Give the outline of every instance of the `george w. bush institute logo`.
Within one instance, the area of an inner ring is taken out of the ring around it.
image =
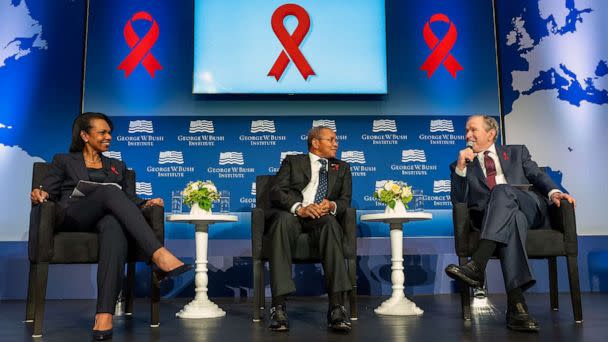
[[[341,157],[340,159],[346,162],[351,163],[365,164],[366,162],[365,156],[363,151],[342,151],[341,153]]]
[[[411,149],[407,150],[403,150],[402,153],[402,157],[401,161],[404,162],[417,162],[426,163],[427,161],[425,153],[425,151],[420,149]]]
[[[450,192],[451,186],[451,181],[449,180],[434,180],[433,185],[433,192],[436,193],[446,192]]]
[[[251,123],[251,128],[250,132],[253,133],[260,133],[264,132],[269,133],[276,133],[276,129],[275,124],[273,120],[253,120]]]
[[[440,119],[436,120],[431,120],[430,123],[430,132],[448,132],[452,133],[454,132],[454,128],[452,120],[447,120]]]
[[[192,120],[194,121],[190,121],[189,132],[190,133],[213,133],[215,132],[214,128],[214,124],[213,121],[207,120]]]
[[[378,120],[373,120],[373,123],[372,132],[376,133],[379,132],[392,132],[396,133],[397,132],[397,128],[395,120],[389,119],[382,119]]]
[[[136,194],[139,195],[153,196],[152,188],[152,184],[147,182],[136,182]]]
[[[161,151],[159,154],[159,158],[158,163],[161,164],[184,164],[183,153],[180,151]]]
[[[219,158],[219,165],[228,165],[233,164],[240,165],[244,165],[243,153],[241,152],[221,152]]]
[[[154,133],[153,125],[152,121],[146,120],[133,120],[135,121],[130,121],[129,124],[128,133]]]

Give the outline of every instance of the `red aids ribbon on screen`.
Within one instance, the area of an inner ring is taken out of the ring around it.
[[[298,5],[294,4],[286,4],[277,8],[272,16],[271,23],[273,31],[283,46],[284,49],[276,60],[267,76],[273,76],[278,82],[283,74],[291,59],[304,79],[307,80],[310,75],[315,75],[313,70],[300,50],[299,46],[306,36],[310,28],[310,18],[305,9]],[[298,24],[292,35],[289,34],[284,25],[284,19],[291,15],[295,16],[298,22]]]
[[[433,15],[423,28],[423,36],[427,45],[432,51],[432,52],[422,65],[420,69],[427,72],[427,78],[430,78],[439,66],[441,63],[445,67],[454,78],[456,78],[456,73],[464,69],[450,53],[457,39],[457,31],[455,26],[446,15],[438,13]],[[430,27],[430,24],[439,21],[450,24],[449,25],[448,31],[441,41],[437,37],[432,31]]]
[[[132,49],[128,56],[124,59],[118,67],[119,70],[125,70],[125,78],[129,77],[129,76],[140,62],[144,66],[152,78],[154,78],[156,69],[161,71],[162,67],[156,58],[152,54],[150,51],[159,37],[159,28],[157,23],[149,13],[142,11],[133,15],[131,19],[126,24],[123,32],[127,45]],[[132,27],[132,23],[139,20],[145,20],[152,23],[150,29],[141,40]]]

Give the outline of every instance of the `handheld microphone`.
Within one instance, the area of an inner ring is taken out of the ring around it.
[[[473,148],[474,142],[470,141],[467,141],[466,146],[466,148],[468,148],[472,150],[473,150]],[[466,164],[468,165],[471,161],[471,160],[467,158],[468,159],[465,159]]]

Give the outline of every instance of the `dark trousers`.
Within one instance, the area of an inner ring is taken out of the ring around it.
[[[536,283],[532,276],[525,248],[527,233],[528,229],[538,228],[542,226],[547,213],[547,207],[545,201],[534,193],[529,191],[523,191],[507,184],[499,184],[494,187],[491,193],[482,224],[481,238],[498,242],[497,252],[501,265],[506,291],[518,288],[525,290]]]
[[[89,195],[71,204],[64,210],[62,223],[60,229],[64,231],[98,232],[99,251],[97,279],[98,290],[97,307],[97,313],[114,313],[116,301],[122,286],[122,282],[124,274],[124,265],[126,261],[128,252],[128,238],[132,238],[142,249],[147,256],[151,257],[154,252],[162,246],[156,237],[137,206],[129,200],[123,191],[113,186],[101,186]]]
[[[270,237],[272,246],[270,260],[270,266],[271,288],[273,296],[280,296],[295,292],[296,288],[292,276],[292,258],[296,250],[296,243],[301,233],[307,233],[312,248],[318,248],[324,272],[327,292],[331,293],[347,291],[353,289],[348,277],[342,245],[343,237],[343,229],[337,220],[333,215],[325,215],[318,219],[301,219],[285,211],[276,211],[269,220],[270,225],[266,234]]]

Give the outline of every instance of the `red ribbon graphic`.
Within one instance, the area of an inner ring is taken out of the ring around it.
[[[310,26],[310,18],[305,9],[298,5],[294,4],[285,4],[276,9],[272,16],[271,21],[272,29],[284,48],[272,67],[267,76],[273,76],[278,82],[283,74],[291,59],[305,80],[311,75],[316,75],[299,49],[299,46],[308,33]],[[291,36],[287,31],[283,22],[286,17],[291,15],[295,16],[299,23]]]
[[[456,73],[459,71],[464,69],[450,53],[457,39],[457,33],[455,25],[452,23],[446,15],[438,13],[433,15],[428,23],[426,23],[423,29],[423,37],[428,47],[433,50],[430,56],[424,62],[420,69],[426,71],[427,71],[427,78],[431,77],[440,64],[443,64],[453,77],[456,78]],[[431,31],[430,24],[437,21],[445,22],[449,24],[449,28],[446,34],[440,42],[437,36]]]
[[[148,72],[153,79],[155,75],[155,71],[163,69],[159,62],[152,54],[150,50],[157,40],[159,35],[159,28],[157,23],[150,14],[144,11],[142,11],[133,15],[131,19],[126,24],[123,32],[127,45],[132,49],[128,56],[124,59],[118,67],[119,70],[125,70],[125,78],[129,77],[129,76],[140,62]],[[150,29],[142,39],[137,35],[132,26],[132,23],[139,20],[145,20],[152,23]]]

